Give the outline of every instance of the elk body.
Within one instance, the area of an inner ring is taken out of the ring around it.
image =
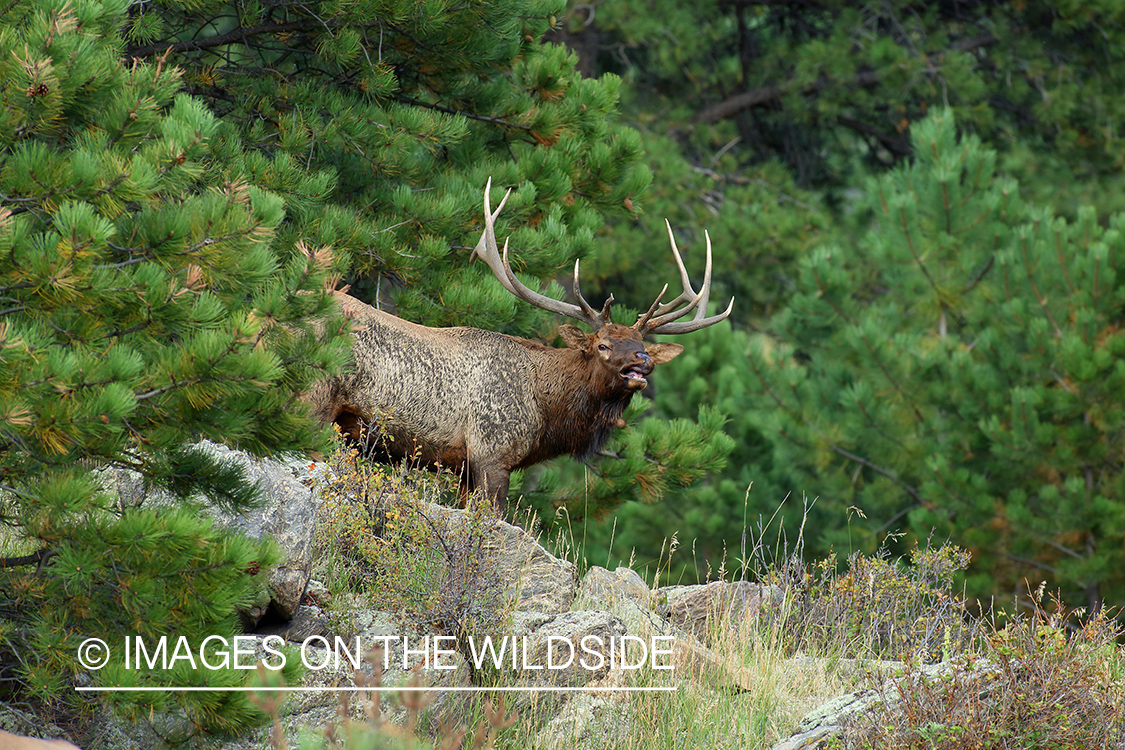
[[[734,300],[721,315],[705,316],[710,287],[711,251],[708,237],[706,278],[699,292],[693,290],[669,227],[669,235],[685,291],[673,301],[661,304],[664,291],[632,327],[611,322],[612,295],[598,312],[583,299],[578,284],[578,263],[574,278],[578,306],[560,302],[526,288],[511,272],[505,243],[502,253],[495,240],[494,222],[508,196],[493,213],[489,204],[490,181],[484,196],[485,229],[473,255],[482,259],[509,292],[533,305],[586,323],[593,331],[588,334],[569,324],[559,328],[567,348],[559,349],[516,337],[468,327],[431,328],[414,324],[371,307],[343,293],[335,293],[343,313],[352,320],[355,331],[350,372],[320,384],[308,395],[314,414],[324,421],[335,422],[351,439],[362,440],[369,426],[378,425],[383,432],[380,449],[392,458],[417,457],[428,465],[447,468],[460,474],[465,492],[481,489],[503,514],[511,472],[566,453],[586,458],[599,450],[615,428],[622,426],[621,415],[634,394],[645,388],[654,366],[668,362],[684,350],[680,344],[644,342],[646,333],[682,334],[717,323],[729,316]],[[678,320],[695,310],[692,320]]]

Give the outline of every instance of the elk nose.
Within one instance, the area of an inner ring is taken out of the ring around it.
[[[653,366],[653,361],[651,357],[645,352],[638,352],[636,355],[643,365],[647,366],[650,370]]]

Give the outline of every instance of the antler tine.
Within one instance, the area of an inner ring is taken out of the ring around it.
[[[708,317],[703,317],[704,308],[700,307],[695,317],[689,321],[671,323],[661,326],[657,332],[664,334],[680,334],[692,332],[718,323],[727,318],[733,309],[734,298],[732,297],[727,307],[722,313]]]
[[[611,307],[615,300],[614,296],[611,292],[603,304],[603,308],[599,314],[600,319],[607,323],[611,322]]]
[[[672,334],[688,333],[717,323],[729,316],[733,308],[733,297],[724,312],[714,316],[706,317],[706,311],[709,300],[712,269],[712,248],[709,235],[705,230],[706,254],[705,276],[700,290],[697,294],[692,287],[669,224],[666,220],[673,253],[681,274],[684,292],[674,300],[656,308],[657,317],[653,318],[651,309],[636,324],[642,335],[659,329],[659,333]],[[695,315],[691,321],[673,322],[695,309]],[[689,303],[678,309],[674,307],[682,302]]]
[[[672,255],[676,260],[676,268],[679,269],[679,281],[684,284],[684,293],[691,292],[693,296],[695,291],[692,287],[692,279],[687,274],[687,266],[684,265],[684,259],[683,255],[679,254],[679,247],[676,246],[676,235],[672,233],[672,223],[668,219],[664,219],[664,226],[668,232],[668,244],[672,245]],[[668,305],[673,305],[675,302],[668,302]]]
[[[640,317],[634,326],[644,335],[659,326],[665,325],[685,315],[697,307],[701,296],[694,291],[684,263],[678,249],[670,224],[666,218],[666,226],[672,251],[681,276],[683,291],[674,299],[666,303],[654,305],[647,313]],[[663,290],[656,300],[658,304],[663,295]],[[689,303],[683,307],[677,307],[685,302]]]
[[[658,310],[661,301],[669,286],[665,284],[653,303],[650,307],[647,312],[640,317],[635,325],[636,328],[643,330],[653,316]]]
[[[676,243],[670,223],[666,218],[666,226],[672,251],[681,277],[681,281],[684,291],[675,299],[663,305],[657,311],[657,315],[662,314],[676,307],[679,303],[693,298],[696,294],[693,288],[687,271]]]
[[[704,229],[706,251],[705,258],[705,272],[704,281],[698,296],[698,310],[705,314],[709,300],[711,276],[712,272],[712,247],[708,232]]]
[[[487,182],[484,192],[484,205],[485,229],[480,239],[470,255],[470,264],[478,257],[489,266],[503,286],[511,293],[517,294],[515,289],[508,280],[505,274],[496,273],[497,269],[492,260],[498,256],[498,250],[495,242],[494,223],[511,193],[510,187],[506,192],[497,209],[493,213],[490,206],[491,175]]]
[[[484,192],[484,215],[485,227],[481,237],[470,256],[470,261],[477,257],[486,263],[502,286],[512,294],[542,309],[584,322],[595,330],[602,328],[609,320],[609,306],[612,302],[612,296],[607,302],[601,313],[595,312],[581,296],[576,284],[576,294],[582,305],[581,307],[550,298],[528,288],[517,279],[508,262],[508,243],[506,239],[502,254],[496,243],[494,223],[511,192],[510,188],[495,211],[491,211],[490,202],[491,177],[489,179]]]
[[[589,304],[584,298],[580,289],[580,260],[576,258],[575,263],[573,277],[573,292],[581,308],[586,315],[592,318],[596,318],[598,314]]]

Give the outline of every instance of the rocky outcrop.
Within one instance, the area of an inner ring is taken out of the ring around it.
[[[406,710],[393,692],[366,692],[376,686],[430,687],[426,725],[436,734],[438,726],[469,723],[479,715],[480,701],[472,690],[483,684],[537,689],[505,695],[507,709],[535,716],[541,723],[531,745],[540,750],[609,748],[640,731],[625,693],[606,690],[631,685],[637,664],[668,669],[668,685],[737,692],[754,689],[754,675],[725,656],[722,634],[736,633],[771,616],[785,598],[780,588],[741,581],[665,587],[653,592],[633,569],[591,567],[579,582],[575,564],[551,555],[525,529],[471,512],[425,503],[411,505],[435,536],[447,542],[438,563],[446,565],[450,587],[479,596],[469,629],[450,633],[447,623],[400,611],[392,612],[310,580],[318,482],[325,481],[326,469],[253,459],[222,447],[204,444],[222,460],[238,463],[260,486],[268,501],[259,509],[243,516],[216,516],[216,521],[237,532],[274,539],[286,550],[287,560],[271,578],[267,597],[243,617],[249,627],[268,612],[274,622],[259,629],[258,638],[279,637],[300,648],[309,665],[299,692],[286,699],[281,730],[293,746],[303,727],[321,727],[344,716],[402,719]],[[796,734],[776,750],[811,748],[837,733],[844,720],[885,697],[871,691],[839,698],[806,717]],[[222,745],[219,750],[241,750],[262,745],[267,729]],[[120,497],[133,500],[143,490],[132,477],[117,477]],[[468,575],[481,577],[470,585],[459,579]]]
[[[419,503],[416,508],[437,527],[436,536],[444,538],[458,538],[470,534],[479,535],[473,553],[489,560],[489,573],[503,583],[503,601],[505,605],[518,611],[529,611],[558,614],[570,609],[576,595],[577,569],[574,563],[556,557],[543,548],[533,536],[523,529],[498,519],[479,520],[471,512],[430,503]]]
[[[528,745],[536,750],[601,750],[633,743],[651,718],[634,716],[635,701],[617,689],[636,686],[639,665],[645,663],[647,683],[703,693],[702,701],[738,700],[744,691],[759,691],[762,678],[746,669],[732,643],[744,646],[751,629],[778,624],[786,593],[778,587],[739,581],[650,589],[633,569],[591,567],[579,582],[575,564],[552,555],[523,529],[476,513],[423,503],[408,506],[443,543],[437,564],[445,565],[446,599],[478,598],[464,604],[463,619],[394,611],[309,580],[318,499],[316,489],[327,469],[257,460],[219,446],[203,444],[219,458],[239,464],[261,487],[267,499],[263,507],[243,516],[216,516],[216,520],[234,531],[275,540],[286,550],[287,560],[274,575],[262,601],[243,616],[250,627],[269,611],[276,622],[257,628],[258,656],[266,657],[266,637],[287,639],[309,661],[300,692],[288,695],[277,721],[289,747],[297,746],[301,732],[343,720],[404,722],[437,735],[441,726],[469,725],[481,716],[480,688],[506,687],[505,708],[535,719]],[[967,666],[834,661],[834,670],[853,671],[873,688],[835,697],[804,716],[793,735],[775,744],[773,750],[819,750],[836,742],[859,717],[896,710],[902,680],[961,680],[986,699],[992,665],[981,659]],[[44,738],[61,736],[61,730],[7,722],[0,711],[1,748],[49,750]],[[103,747],[134,749],[154,746],[154,733],[106,720],[92,750]],[[157,501],[136,476],[117,471],[105,480],[124,505]],[[270,728],[207,747],[211,750],[250,750],[268,746]],[[428,695],[372,691],[380,686],[429,690]],[[801,670],[802,657],[793,657],[783,667]],[[651,677],[666,667],[667,680]]]

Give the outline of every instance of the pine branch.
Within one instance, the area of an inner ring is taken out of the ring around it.
[[[240,42],[257,35],[299,32],[327,26],[330,30],[334,24],[311,18],[281,23],[264,23],[249,27],[239,27],[220,35],[197,40],[188,40],[171,44],[164,42],[126,49],[126,55],[135,59],[147,57],[160,53],[198,51]]]
[[[840,114],[837,118],[837,123],[862,134],[872,136],[893,154],[900,157],[908,156],[912,149],[908,138],[893,136],[880,130],[869,124]]]
[[[730,118],[748,109],[759,107],[780,100],[789,90],[788,86],[767,86],[734,96],[718,104],[701,111],[694,118],[695,122],[707,124]],[[814,93],[821,88],[823,84],[817,83],[809,93]]]
[[[927,508],[933,508],[933,503],[923,499],[918,490],[892,472],[877,465],[865,458],[849,451],[827,440],[829,449],[841,456],[864,466],[892,481],[903,489],[920,505]],[[811,423],[807,423],[809,427],[815,430]],[[824,438],[823,434],[817,431],[818,435]]]
[[[44,548],[30,554],[21,556],[0,558],[0,568],[5,568],[20,567],[28,565],[36,565],[41,569],[45,564],[55,553],[53,549]]]
[[[496,124],[506,127],[522,130],[526,132],[531,132],[530,126],[513,123],[502,118],[479,115],[461,110],[457,110],[404,97],[396,97],[396,101],[413,106],[418,106],[449,114],[462,116],[474,120]]]
[[[729,98],[698,113],[693,120],[697,123],[709,124],[736,116],[746,110],[773,104],[795,89],[795,84],[791,83],[761,87]],[[805,95],[815,94],[831,85],[840,83],[853,88],[870,88],[879,84],[884,76],[878,71],[868,71],[857,74],[850,82],[841,82],[826,76],[799,91]],[[998,43],[999,39],[991,35],[986,35],[964,41],[955,47],[959,51],[968,51]]]

